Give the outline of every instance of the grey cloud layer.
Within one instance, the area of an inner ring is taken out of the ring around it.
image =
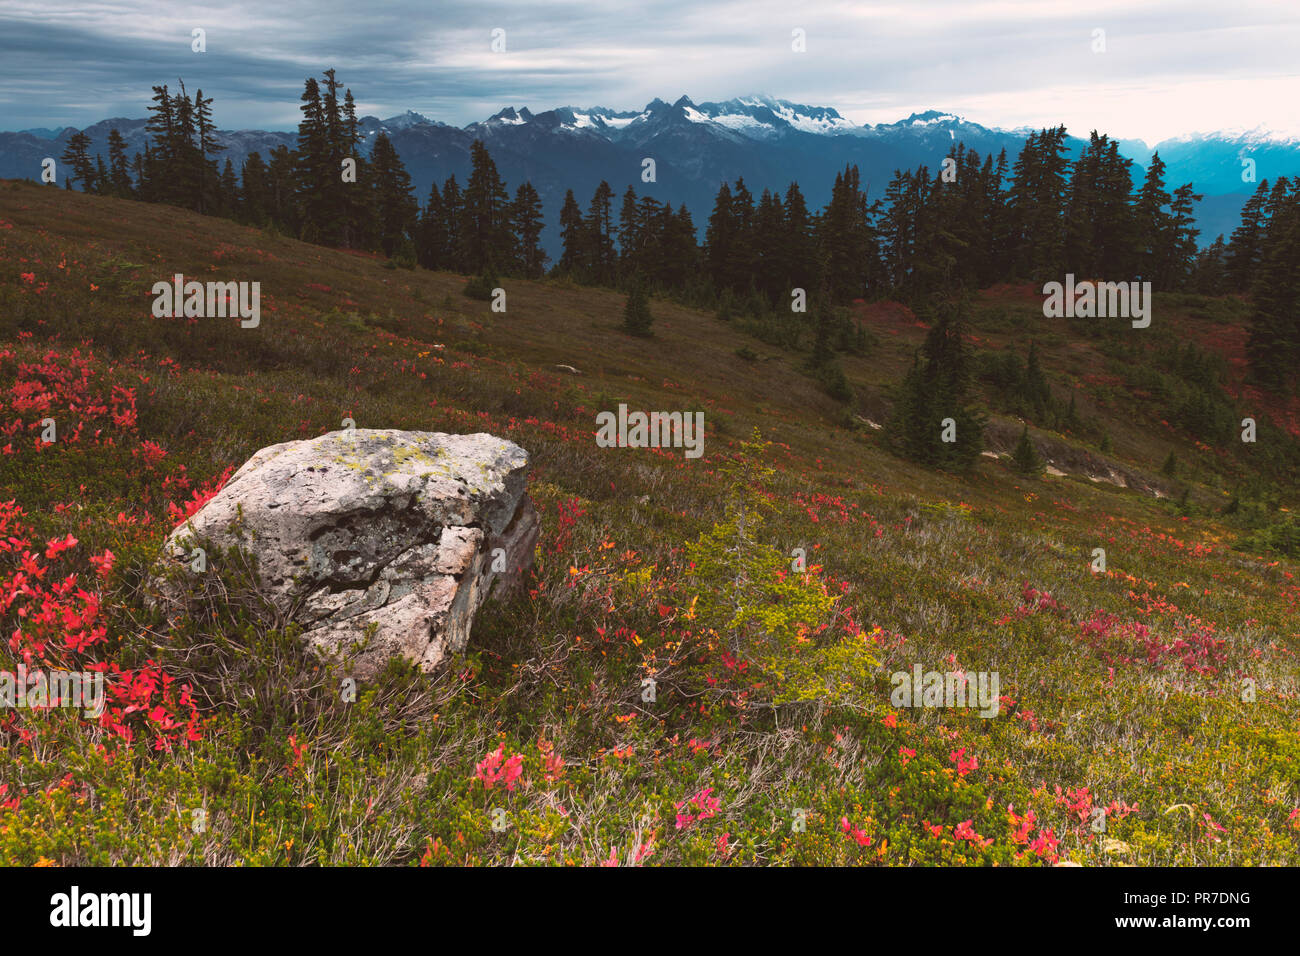
[[[867,4],[832,0],[613,4],[571,3],[400,2],[365,5],[335,0],[313,3],[180,5],[160,2],[73,4],[52,0],[11,0],[0,7],[0,129],[85,124],[113,115],[142,116],[152,83],[184,81],[214,97],[223,127],[291,128],[303,77],[332,65],[356,92],[363,111],[386,116],[409,108],[457,125],[483,118],[504,105],[594,105],[637,109],[653,97],[719,99],[761,90],[794,100],[833,106],[858,121],[888,119],[927,106],[962,108],[971,117],[1001,125],[1041,124],[1097,112],[1096,124],[1120,135],[1157,135],[1142,128],[1144,111],[1171,123],[1184,88],[1188,121],[1197,115],[1196,84],[1223,78],[1241,81],[1241,126],[1285,111],[1286,82],[1295,82],[1294,50],[1300,46],[1300,11],[1291,4],[1189,0],[1136,6],[1130,2],[939,0]],[[808,55],[792,53],[789,34],[796,26],[807,31]],[[1108,52],[1100,57],[1090,52],[1091,31],[1106,29]],[[207,30],[208,53],[190,52],[190,29]],[[490,52],[490,31],[506,29],[507,54]]]

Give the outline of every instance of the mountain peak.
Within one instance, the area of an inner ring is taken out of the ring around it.
[[[382,125],[390,129],[405,129],[421,124],[438,125],[427,117],[417,112],[408,109],[404,112],[381,121]]]
[[[930,109],[920,113],[914,113],[897,125],[931,125],[945,123],[958,123],[963,122],[962,118],[949,112]]]
[[[488,123],[496,123],[504,125],[521,125],[533,118],[533,114],[525,107],[518,111],[513,107],[505,107],[496,114],[489,118]]]

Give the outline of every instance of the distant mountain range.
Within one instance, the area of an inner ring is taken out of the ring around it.
[[[742,177],[755,196],[765,188],[783,191],[796,180],[812,208],[827,203],[835,174],[851,162],[859,167],[871,198],[880,198],[893,171],[927,164],[934,172],[958,141],[984,155],[1005,149],[1012,165],[1030,129],[1005,130],[982,126],[934,109],[889,124],[857,125],[829,107],[807,106],[765,96],[750,96],[717,103],[695,103],[685,96],[671,104],[657,98],[640,111],[563,107],[538,113],[510,106],[483,121],[456,128],[411,111],[383,120],[368,115],[360,123],[367,152],[380,129],[388,134],[412,177],[422,205],[432,183],[455,173],[462,186],[470,170],[470,144],[482,138],[511,190],[530,179],[542,197],[548,227],[542,241],[553,257],[559,254],[558,214],[566,189],[573,189],[583,209],[602,178],[620,195],[630,183],[641,194],[689,207],[701,234],[720,183]],[[1166,182],[1170,190],[1189,180],[1205,198],[1197,210],[1203,245],[1236,227],[1241,206],[1256,184],[1242,181],[1243,159],[1255,159],[1257,179],[1300,176],[1300,140],[1278,138],[1254,131],[1181,137],[1150,146],[1141,141],[1119,140],[1120,152],[1135,162],[1135,186],[1155,150],[1167,165]],[[74,127],[0,132],[0,177],[39,178],[42,158],[61,156]],[[244,130],[220,133],[219,140],[237,169],[253,150],[265,156],[277,145],[295,146],[296,132]],[[144,149],[146,120],[115,118],[87,127],[92,153],[108,154],[108,132],[116,127],[128,143],[128,154]],[[656,182],[642,183],[643,158],[655,159]],[[1068,145],[1075,156],[1086,140],[1071,137]]]

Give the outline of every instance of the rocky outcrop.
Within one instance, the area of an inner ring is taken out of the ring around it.
[[[254,559],[259,583],[269,601],[290,620],[301,623],[308,647],[322,658],[340,659],[349,676],[372,677],[391,657],[402,657],[430,671],[466,646],[476,611],[489,595],[513,589],[531,563],[539,528],[536,513],[526,493],[527,452],[490,434],[459,435],[391,430],[349,430],[263,448],[244,464],[216,496],[169,536],[163,548],[163,567],[151,579],[152,601],[172,613],[182,613],[194,596],[195,580],[189,566],[192,548],[241,549]]]

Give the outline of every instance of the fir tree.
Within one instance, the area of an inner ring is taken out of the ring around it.
[[[1255,191],[1242,208],[1240,224],[1231,234],[1225,258],[1225,280],[1229,291],[1246,292],[1254,279],[1260,258],[1260,251],[1264,230],[1264,206],[1269,194],[1269,181],[1265,179],[1259,183]]]
[[[1029,435],[1027,426],[1025,426],[1012,455],[1012,464],[1015,470],[1021,474],[1028,476],[1038,476],[1044,469],[1043,463]]]
[[[417,257],[419,264],[428,269],[439,270],[448,267],[447,258],[445,224],[445,212],[441,195],[436,182],[432,182],[430,192],[419,222],[417,237]]]
[[[373,198],[379,245],[386,255],[392,257],[409,242],[417,220],[418,208],[412,192],[410,177],[387,136],[382,131],[376,135],[371,157],[371,166],[374,183]]]
[[[120,198],[130,198],[134,191],[126,152],[127,144],[118,129],[114,128],[110,130],[108,141],[109,151],[108,173],[109,179],[109,188],[112,194]]]
[[[634,277],[626,301],[623,316],[623,326],[625,331],[632,335],[643,337],[650,337],[653,318],[650,310],[648,298],[643,282],[640,277]]]
[[[259,153],[254,151],[245,159],[240,176],[241,184],[239,196],[239,216],[245,222],[256,225],[267,225],[270,220],[270,201],[268,181],[268,170]]]
[[[599,285],[610,285],[614,282],[616,257],[612,219],[612,204],[613,192],[608,183],[602,180],[595,191],[584,221],[584,236],[587,246],[585,255],[590,271],[590,279]]]
[[[319,85],[314,77],[308,77],[304,83],[304,91],[301,97],[303,119],[298,123],[298,139],[295,157],[294,175],[302,222],[301,237],[309,241],[327,241],[330,218],[326,180],[337,173],[329,169],[330,149]]]
[[[464,192],[462,214],[463,267],[468,271],[475,272],[481,270],[488,262],[508,267],[513,257],[513,240],[509,227],[510,205],[508,192],[489,153],[481,140],[475,140],[471,147],[471,173]]]
[[[547,254],[541,249],[540,239],[544,226],[541,198],[530,182],[526,181],[518,187],[510,212],[510,222],[517,246],[515,257],[519,274],[527,278],[539,278],[543,275]]]
[[[967,397],[970,380],[968,347],[964,343],[964,303],[943,300],[927,309],[933,320],[925,342],[898,390],[896,403],[887,425],[886,438],[891,447],[899,454],[925,464],[958,471],[970,468],[982,449],[983,415],[969,405]]]
[[[442,192],[443,226],[443,252],[445,259],[442,268],[463,273],[467,272],[463,228],[464,212],[462,195],[454,174],[444,181]]]
[[[216,130],[212,117],[212,97],[204,98],[200,88],[194,96],[193,111],[197,153],[195,157],[195,178],[197,182],[197,208],[199,212],[212,211],[214,207],[224,215],[228,215],[233,210],[223,192],[223,186],[217,174],[215,154],[227,148],[216,142]],[[210,161],[209,155],[215,156]]]
[[[562,254],[556,268],[560,273],[584,279],[586,270],[585,253],[586,245],[584,223],[580,207],[571,189],[566,192],[560,215]]]
[[[1269,220],[1266,237],[1261,244],[1261,262],[1253,288],[1253,306],[1247,350],[1252,372],[1261,383],[1272,388],[1280,388],[1293,379],[1300,364],[1300,201],[1293,200],[1288,207],[1278,210]]]
[[[66,181],[79,183],[83,192],[93,192],[95,188],[95,168],[88,152],[90,141],[89,135],[79,131],[71,135],[60,160],[72,168],[72,174],[65,177]]]

